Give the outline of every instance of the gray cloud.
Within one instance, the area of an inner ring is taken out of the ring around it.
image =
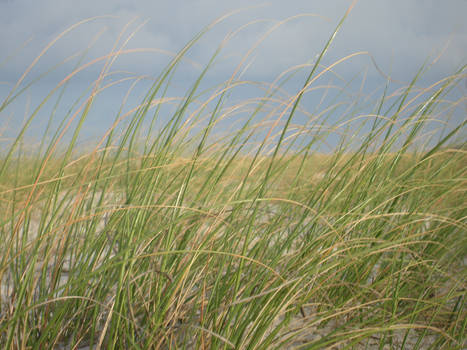
[[[125,25],[137,18],[128,28],[127,35],[145,20],[150,20],[131,39],[128,48],[147,47],[177,51],[203,27],[225,13],[243,7],[262,5],[262,1],[242,0],[234,2],[209,0],[161,1],[142,0],[138,1],[108,0],[91,1],[51,0],[34,1],[16,0],[2,0],[0,4],[0,62],[16,52],[13,58],[0,67],[0,80],[13,82],[47,43],[72,24],[92,16],[111,15],[115,17],[96,19],[79,27],[61,40],[42,58],[35,72],[43,71],[87,46],[97,34],[104,31],[88,57],[96,57],[108,52]],[[328,63],[356,51],[369,51],[385,71],[392,71],[396,78],[409,80],[412,73],[430,55],[436,55],[450,40],[450,45],[434,71],[434,75],[448,74],[464,61],[467,44],[467,27],[463,17],[467,10],[467,1],[455,0],[441,2],[433,0],[416,1],[398,0],[384,1],[360,0],[345,23],[328,56]],[[286,3],[278,0],[261,7],[249,9],[233,16],[207,34],[190,54],[190,58],[201,63],[205,62],[223,37],[230,31],[256,19],[266,19],[270,22],[253,24],[239,34],[225,49],[224,58],[216,69],[218,73],[229,74],[237,61],[275,22],[300,13],[314,13],[326,16],[329,20],[313,17],[303,17],[292,20],[280,28],[261,44],[253,56],[254,60],[249,70],[252,77],[266,79],[274,78],[283,70],[293,65],[303,63],[315,56],[323,46],[337,22],[352,1],[346,0],[322,1],[311,1],[299,0]],[[152,53],[129,54],[118,60],[116,67],[141,73],[156,74],[168,59],[163,55]],[[370,60],[356,60],[355,64],[344,65],[343,72],[356,70],[356,65]],[[60,73],[49,75],[48,79],[55,80],[71,69],[67,64]],[[22,50],[17,51],[29,38],[33,38]],[[97,67],[89,73],[98,71]]]

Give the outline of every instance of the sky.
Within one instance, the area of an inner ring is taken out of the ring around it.
[[[36,82],[27,92],[28,99],[17,103],[0,113],[0,119],[9,119],[10,126],[20,125],[25,113],[25,103],[32,108],[60,81],[77,66],[77,58],[66,60],[90,46],[84,63],[109,52],[119,37],[122,42],[129,38],[126,49],[145,48],[144,52],[124,54],[116,60],[112,69],[132,72],[138,75],[157,76],[170,59],[170,53],[178,52],[185,44],[210,23],[229,13],[236,12],[212,28],[188,53],[174,85],[181,90],[189,79],[197,76],[226,35],[236,31],[236,35],[226,44],[215,67],[210,71],[206,81],[213,82],[228,79],[241,59],[265,33],[281,21],[289,19],[266,37],[248,57],[242,69],[245,79],[271,82],[282,72],[290,67],[312,61],[317,57],[338,22],[353,2],[349,0],[234,1],[204,0],[133,0],[83,0],[79,1],[63,0],[0,0],[0,100],[4,99],[31,63],[46,46],[71,26],[83,20],[89,20],[64,35],[42,56],[22,82],[23,86],[62,61],[68,60]],[[401,84],[409,82],[421,65],[427,60],[436,62],[424,76],[427,83],[438,80],[452,73],[466,62],[467,42],[467,0],[361,0],[356,2],[322,63],[329,64],[356,52],[368,53],[351,58],[337,68],[336,73],[348,80],[358,72],[364,72],[367,91],[371,91],[383,73]],[[102,67],[103,61],[83,71],[70,82],[72,88],[85,86],[95,79]],[[104,98],[101,111],[111,112],[112,99],[121,97],[122,92],[117,89],[114,96],[110,93]],[[375,68],[371,57],[380,69]]]

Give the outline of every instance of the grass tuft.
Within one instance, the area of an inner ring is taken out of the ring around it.
[[[29,151],[25,136],[46,102],[68,87],[64,80],[31,113],[12,143],[0,155],[0,346],[4,349],[78,349],[83,347],[113,349],[286,349],[362,348],[461,349],[466,345],[467,236],[466,177],[467,153],[457,137],[465,132],[465,121],[448,120],[449,111],[458,107],[463,99],[449,101],[450,94],[465,77],[465,67],[424,90],[416,85],[423,72],[422,68],[409,85],[393,94],[385,90],[369,113],[360,113],[354,105],[343,111],[338,100],[313,113],[301,102],[315,87],[318,80],[354,54],[324,68],[321,62],[346,17],[342,18],[314,64],[287,71],[271,85],[241,81],[236,72],[227,82],[204,92],[200,88],[225,44],[221,44],[182,99],[166,97],[177,67],[184,64],[184,56],[211,26],[206,28],[183,48],[159,75],[138,106],[115,117],[115,122],[88,151],[79,146],[78,140],[93,104],[99,104],[99,93],[114,86],[107,81],[113,61],[126,44],[116,43],[93,87],[80,97],[59,123],[50,122],[39,146]],[[230,105],[231,94],[242,85],[261,86],[262,95]],[[3,102],[0,112],[18,101],[18,90],[28,73],[53,42],[38,56]],[[304,71],[303,85],[292,96],[284,93],[286,82]],[[332,153],[319,151],[331,137],[337,138]],[[432,132],[439,121],[450,126],[443,132]],[[81,60],[71,77],[82,70]],[[232,119],[237,124],[225,132]]]

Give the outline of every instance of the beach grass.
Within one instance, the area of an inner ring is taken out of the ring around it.
[[[303,68],[303,88],[287,98],[280,94],[280,80],[257,99],[229,105],[229,93],[241,82],[234,76],[208,95],[199,95],[199,86],[212,65],[210,61],[167,118],[157,107],[169,100],[164,91],[185,54],[204,32],[189,42],[161,73],[142,101],[127,116],[116,115],[114,124],[90,149],[83,150],[76,144],[91,104],[98,104],[105,70],[98,78],[77,113],[64,116],[61,124],[49,130],[36,147],[28,148],[25,134],[37,114],[34,110],[12,142],[0,155],[0,346],[4,349],[284,349],[461,349],[466,346],[467,330],[467,259],[466,152],[458,138],[465,132],[465,120],[451,120],[445,133],[432,134],[430,127],[451,108],[462,106],[466,98],[450,101],[449,94],[465,77],[465,67],[422,91],[417,84],[422,72],[414,73],[414,79],[396,94],[376,98],[373,115],[350,114],[322,128],[319,117],[301,124],[293,119],[305,108],[300,101],[317,78],[333,70],[320,64],[341,26],[341,21],[313,65]],[[250,114],[222,136],[217,127],[245,105]],[[322,152],[318,146],[332,133],[340,136],[331,152]],[[354,133],[344,123],[355,117],[367,128]],[[0,112],[18,99],[16,86],[3,102]],[[148,134],[147,127],[162,119],[163,127]],[[334,112],[331,104],[323,118]],[[60,82],[56,94],[67,86]]]

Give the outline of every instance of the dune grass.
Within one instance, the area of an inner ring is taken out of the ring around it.
[[[215,129],[236,108],[228,108],[229,92],[240,82],[234,77],[200,103],[199,85],[216,58],[216,54],[160,130],[146,134],[147,122],[161,117],[158,105],[166,102],[165,89],[186,52],[196,43],[197,35],[171,62],[155,82],[140,105],[134,109],[125,128],[118,130],[121,115],[93,149],[84,152],[75,144],[91,103],[99,103],[98,93],[105,69],[78,113],[64,116],[64,123],[46,135],[34,152],[25,150],[23,130],[0,156],[0,346],[4,349],[78,349],[85,346],[98,349],[280,349],[291,348],[314,349],[336,348],[349,349],[463,349],[466,341],[467,313],[465,296],[467,287],[466,149],[449,147],[465,129],[465,120],[455,124],[436,141],[418,146],[438,112],[463,101],[447,101],[448,92],[466,77],[464,68],[413,98],[421,71],[398,95],[382,95],[375,104],[374,115],[360,118],[371,126],[355,147],[350,130],[344,131],[334,151],[324,155],[316,147],[326,135],[344,130],[341,121],[315,132],[318,118],[302,126],[294,124],[294,116],[304,108],[299,102],[318,76],[331,70],[319,64],[340,27],[341,21],[314,65],[306,67],[303,88],[285,99],[274,85],[250,107],[249,118],[220,138]],[[80,120],[67,141],[61,136],[70,119]],[[15,102],[16,90],[11,93],[0,108]],[[270,111],[264,119],[257,118],[263,110]]]

